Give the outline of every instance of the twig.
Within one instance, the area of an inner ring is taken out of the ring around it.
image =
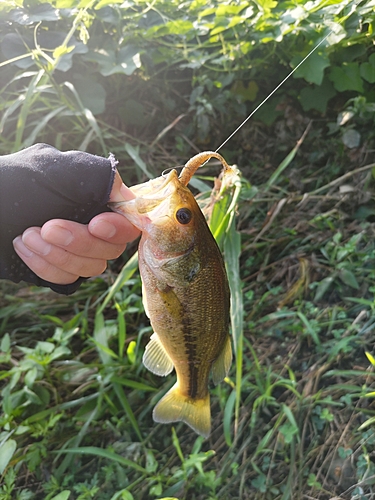
[[[308,192],[308,196],[312,195],[316,195],[318,193],[338,184],[344,180],[351,177],[356,174],[371,169],[375,167],[375,163],[370,164],[346,173],[340,177],[321,187],[309,193]]]

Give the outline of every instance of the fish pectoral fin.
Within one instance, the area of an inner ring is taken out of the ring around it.
[[[211,427],[210,398],[209,393],[204,399],[194,399],[184,396],[180,391],[177,382],[163,398],[159,402],[155,407],[153,411],[153,418],[155,422],[162,423],[169,423],[178,421],[182,421],[188,425],[196,432],[206,438],[210,435]]]
[[[161,343],[157,333],[153,333],[150,339],[150,341],[146,346],[145,351],[143,357],[143,363],[146,368],[153,373],[160,376],[165,376],[172,372],[174,366],[172,361],[168,354]]]
[[[147,295],[146,288],[142,280],[142,300],[146,316],[149,318],[149,312],[147,299]]]
[[[224,346],[222,350],[217,359],[213,362],[212,369],[212,378],[215,385],[216,385],[220,382],[227,376],[232,363],[232,349],[231,345],[230,336],[228,335]]]

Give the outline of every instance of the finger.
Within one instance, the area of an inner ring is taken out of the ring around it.
[[[109,200],[111,202],[116,202],[127,201],[135,198],[134,193],[123,183],[120,175],[118,171],[116,172],[111,192]]]
[[[18,255],[33,272],[41,278],[52,283],[64,285],[74,283],[79,277],[79,275],[72,274],[57,268],[49,263],[43,258],[28,249],[24,244],[20,235],[13,242],[14,249]]]
[[[55,219],[45,223],[41,229],[41,235],[44,241],[76,255],[81,257],[98,258],[108,260],[118,258],[124,250],[129,239],[125,230],[124,234],[118,232],[117,223],[113,224],[113,229],[107,225],[106,229],[115,233],[111,237],[114,241],[114,243],[106,241],[95,236],[90,233],[88,226],[78,223],[61,219]],[[120,225],[124,227],[121,220]],[[101,231],[99,225],[97,230]],[[107,224],[111,224],[110,220]]]
[[[125,244],[136,239],[141,232],[134,226],[123,216],[116,213],[107,212],[98,215],[91,220],[88,226],[89,232],[94,236],[114,244],[124,245]]]
[[[41,236],[39,228],[29,228],[22,234],[22,242],[29,250],[43,259],[49,264],[69,274],[85,277],[95,276],[100,274],[106,269],[107,265],[106,259],[100,258],[94,258],[78,256],[59,247],[47,243]]]

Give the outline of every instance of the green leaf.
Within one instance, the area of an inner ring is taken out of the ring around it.
[[[36,346],[35,350],[40,351],[44,353],[52,353],[55,348],[56,347],[54,343],[42,341],[38,341]]]
[[[52,498],[50,499],[53,500],[68,500],[68,499],[70,496],[71,491],[67,490],[65,490],[60,493]]]
[[[112,50],[98,49],[89,52],[84,58],[86,60],[98,63],[100,71],[103,76],[109,76],[118,73],[122,73],[129,76],[133,74],[135,70],[141,66],[140,54],[137,48],[130,44],[117,51]]]
[[[257,83],[252,79],[245,87],[243,81],[237,80],[231,89],[234,94],[240,96],[244,102],[248,101],[252,102],[256,99],[259,89]]]
[[[57,495],[50,499],[51,500],[68,500],[70,496],[71,492],[72,491],[66,490],[64,490]]]
[[[108,6],[106,5],[111,5],[120,4],[124,3],[123,0],[101,0],[94,6],[95,10],[96,10],[103,9],[101,8]]]
[[[320,281],[318,284],[314,298],[314,302],[319,302],[332,285],[334,282],[335,276],[329,276]]]
[[[284,439],[285,443],[289,444],[292,442],[295,435],[298,434],[298,427],[295,426],[290,423],[286,423],[282,425],[281,425],[279,429],[280,433],[284,436]]]
[[[295,72],[293,75],[294,78],[303,78],[310,83],[321,85],[323,81],[325,68],[330,66],[330,62],[327,54],[323,53],[319,53],[315,50],[308,58]],[[304,56],[296,56],[292,59],[291,64],[293,68],[297,66],[307,54],[302,55]]]
[[[338,275],[342,282],[348,286],[355,289],[359,290],[359,285],[353,273],[349,270],[344,268],[340,270]]]
[[[134,500],[134,498],[132,494],[126,489],[121,489],[123,490],[119,491],[112,496],[110,500]]]
[[[332,67],[330,72],[329,79],[333,82],[335,89],[341,92],[352,90],[357,91],[362,93],[364,91],[363,84],[358,63],[345,63],[340,67],[336,66]]]
[[[19,34],[13,33],[8,33],[2,38],[1,45],[1,50],[5,58],[10,62],[19,68],[24,69],[28,68],[36,64],[32,56],[32,54],[27,48],[28,45],[31,44],[31,40],[26,39],[22,38]]]
[[[58,58],[62,57],[63,55],[68,54],[73,51],[75,47],[74,46],[70,46],[68,47],[64,45],[59,45],[53,52],[53,58],[57,59]]]
[[[165,30],[166,28],[168,34],[184,35],[193,29],[194,27],[193,23],[191,21],[183,20],[175,20],[173,21],[169,21],[169,22],[165,24]]]
[[[314,109],[324,114],[325,114],[329,100],[336,95],[336,91],[331,83],[328,79],[324,79],[321,86],[309,86],[302,89],[300,95],[300,100],[302,107],[304,111],[308,111]]]
[[[32,2],[27,4],[31,6],[28,8],[17,8],[10,12],[9,17],[12,21],[21,25],[29,25],[43,21],[57,21],[59,18],[59,11],[51,4],[46,2],[32,5]]]
[[[365,62],[361,64],[360,69],[360,74],[363,79],[370,83],[375,83],[375,53],[373,53],[369,58],[368,62]]]
[[[219,5],[214,14],[218,17],[231,17],[236,14],[239,14],[243,9],[249,5],[246,2],[241,5],[223,4]]]
[[[17,444],[15,440],[10,439],[6,441],[0,446],[0,474],[3,474],[10,461],[16,450],[17,446]]]
[[[261,10],[262,10],[266,13],[268,13],[275,7],[276,7],[278,2],[274,0],[256,0],[255,2]]]
[[[10,349],[10,337],[9,333],[6,333],[1,340],[0,347],[0,351],[4,352],[5,353],[9,351]]]
[[[34,367],[26,373],[24,380],[26,386],[30,389],[31,389],[37,377],[38,373],[38,371],[36,367]]]

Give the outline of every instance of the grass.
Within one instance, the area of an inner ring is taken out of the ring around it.
[[[117,275],[110,269],[103,277],[87,281],[73,297],[59,297],[48,291],[2,282],[1,307],[1,365],[2,397],[0,470],[2,474],[0,498],[77,498],[136,498],[245,498],[260,499],[331,498],[339,493],[342,498],[371,498],[375,478],[372,457],[374,412],[372,402],[374,395],[373,349],[374,269],[373,224],[348,219],[328,207],[337,201],[333,193],[306,200],[304,206],[282,186],[273,191],[267,182],[254,188],[243,179],[239,199],[238,230],[229,217],[223,245],[233,293],[232,328],[236,333],[236,361],[227,380],[212,391],[214,431],[206,442],[180,423],[174,427],[153,424],[151,417],[152,407],[172,382],[173,376],[163,382],[142,367],[141,356],[151,330],[143,311],[135,253]],[[234,192],[225,193],[218,208],[229,207]],[[352,182],[362,182],[367,169],[352,174]],[[241,265],[237,268],[239,254],[242,235]],[[329,181],[320,192],[333,189]],[[282,206],[279,201],[290,197]]]
[[[161,380],[146,370],[140,361],[151,330],[143,309],[135,245],[100,278],[90,279],[71,297],[58,296],[49,290],[0,282],[0,500],[80,500],[213,499],[289,500],[370,499],[375,497],[374,426],[374,319],[375,301],[373,181],[374,163],[372,116],[354,115],[347,127],[359,129],[362,139],[360,148],[346,148],[342,140],[343,130],[337,128],[332,117],[311,121],[294,102],[285,106],[278,121],[270,127],[253,119],[222,153],[236,159],[241,174],[230,187],[216,183],[211,192],[212,179],[219,167],[205,167],[193,184],[200,202],[210,216],[212,230],[223,250],[232,292],[231,325],[236,360],[227,379],[212,391],[213,433],[207,441],[197,436],[184,425],[156,425],[152,420],[152,408],[173,383],[173,375]],[[50,54],[38,48],[37,71],[20,70],[3,86],[0,151],[5,154],[42,139],[64,149],[79,148],[102,154],[113,151],[120,160],[120,171],[130,184],[160,174],[163,169],[180,163],[200,149],[177,120],[158,133],[118,126],[105,115],[95,116],[83,105],[73,84],[53,72],[64,52]],[[73,28],[63,44],[66,50]],[[1,67],[9,72],[11,60]]]

